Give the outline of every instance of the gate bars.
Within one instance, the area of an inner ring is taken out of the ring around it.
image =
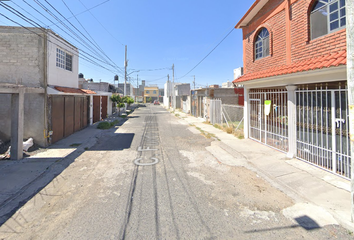
[[[295,91],[296,99],[296,111],[295,115],[296,123],[296,157],[302,160],[334,173],[347,179],[351,178],[349,126],[348,98],[346,89],[341,89],[341,82],[331,83],[331,89],[319,87],[312,85],[306,85]],[[288,129],[288,108],[287,91],[284,87],[275,89],[250,89],[249,94],[249,137],[252,139],[284,152],[289,152]]]
[[[288,123],[287,92],[286,88],[280,88],[278,89],[251,89],[249,93],[250,111],[250,119],[249,134],[250,138],[277,149],[284,152],[288,152]]]
[[[296,118],[297,140],[297,157],[310,163],[341,176],[347,178],[351,178],[350,169],[350,160],[349,120],[347,90],[345,89],[338,89],[334,90],[319,88],[309,90],[308,88],[295,91],[296,95]]]

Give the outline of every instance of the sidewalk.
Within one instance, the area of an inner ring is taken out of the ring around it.
[[[77,132],[53,144],[49,147],[33,155],[18,161],[10,160],[4,160],[0,161],[0,226],[19,208],[41,189],[49,183],[75,160],[79,156],[87,149],[95,145],[98,139],[104,134],[108,134],[117,129],[113,128],[106,130],[97,129],[98,122],[97,123]],[[119,125],[126,120],[114,115],[105,120],[110,121],[119,120]]]
[[[296,204],[292,207],[283,211],[284,215],[294,219],[305,215],[309,217],[321,226],[329,224],[339,224],[354,233],[354,225],[351,221],[351,204],[350,181],[342,178],[326,171],[297,159],[287,159],[286,154],[249,139],[245,139],[241,140],[216,128],[210,124],[202,123],[205,121],[181,112],[174,112],[179,114],[179,118],[191,125],[190,130],[194,132],[197,127],[206,132],[214,135],[219,141],[213,141],[211,147],[206,148],[217,160],[223,164],[231,166],[243,166],[253,171],[279,189],[294,199]]]

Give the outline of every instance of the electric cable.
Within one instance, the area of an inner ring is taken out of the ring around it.
[[[119,68],[107,55],[103,50],[97,43],[93,38],[91,35],[81,23],[76,17],[77,16],[74,16],[76,20],[84,30],[87,34],[92,40],[96,45],[95,45],[107,59],[111,62],[118,68]],[[70,8],[68,6],[65,2],[64,0],[62,0],[62,1],[67,8],[70,12],[73,16],[74,15]]]
[[[89,62],[94,65],[98,66],[107,70],[113,73],[114,74],[116,74],[116,71],[114,71],[105,67],[89,58],[87,56],[83,56],[75,53],[72,53],[72,54]],[[45,38],[36,32],[27,27],[26,27],[12,19],[1,13],[0,14],[0,15],[12,22],[31,32],[40,37],[44,39],[46,39]],[[71,46],[57,38],[57,40],[66,45],[66,46],[71,48]],[[36,29],[38,29],[44,32],[45,33],[47,33],[47,31],[42,28],[37,28],[36,26]],[[57,46],[60,47],[59,45],[53,42],[48,39],[48,41]],[[88,54],[90,57],[94,57],[92,56]],[[97,59],[97,60],[101,61],[98,59]],[[25,18],[24,20],[26,21]],[[55,35],[54,36],[55,38]]]
[[[103,59],[107,64],[108,62],[108,61],[88,44],[87,42],[80,37],[62,21],[52,12],[41,3],[37,0],[34,0],[34,1],[54,18],[58,21],[72,33],[76,36],[90,48]],[[43,0],[55,11],[65,20],[73,27],[86,39],[94,46],[96,47],[92,41],[85,36],[80,30],[69,21],[67,20],[65,16],[64,16],[51,4],[46,0]]]
[[[233,27],[228,33],[214,48],[201,60],[188,72],[186,74],[179,78],[175,78],[177,79],[181,79],[185,77],[196,68],[212,53],[228,36],[232,33],[235,28]]]
[[[79,0],[79,1],[87,10],[96,20],[107,33],[114,39],[123,46],[125,45],[122,43],[109,32],[105,27],[94,15],[94,13],[93,15],[91,11],[89,11],[93,8],[88,9],[87,8],[81,0]]]

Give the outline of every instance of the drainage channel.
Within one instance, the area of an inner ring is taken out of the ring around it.
[[[138,158],[134,160],[134,163],[139,166],[149,166],[157,164],[159,162],[157,151],[159,151],[158,146],[159,148],[159,131],[156,116],[152,115],[150,115],[145,117],[144,126],[144,132],[142,138],[141,144],[138,148]]]

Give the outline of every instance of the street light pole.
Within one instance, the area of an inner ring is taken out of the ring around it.
[[[127,45],[125,45],[125,60],[124,64],[125,68],[125,74],[124,89],[124,96],[126,96],[126,89],[127,73],[127,67],[128,63],[127,58]]]
[[[172,107],[174,111],[176,107],[175,89],[174,76],[174,64],[172,65],[173,77],[173,82],[172,87],[173,93],[172,97],[173,95],[173,99],[172,102],[173,100]]]
[[[351,221],[354,222],[354,32],[353,34],[354,28],[354,1],[346,1],[346,32],[347,54],[347,72],[348,94],[349,114],[350,126],[350,133],[351,155]]]

